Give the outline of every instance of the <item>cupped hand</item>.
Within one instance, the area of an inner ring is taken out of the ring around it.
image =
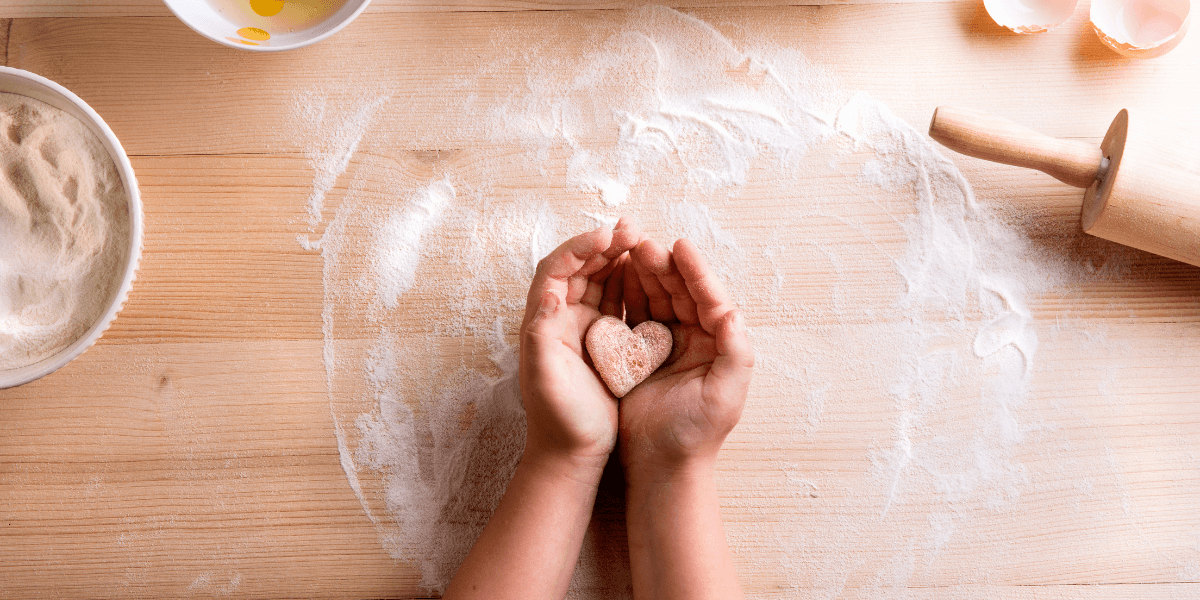
[[[619,414],[621,459],[627,469],[644,467],[678,469],[697,464],[710,467],[725,438],[741,418],[755,358],[740,314],[722,284],[691,241],[679,239],[671,252],[651,240],[645,240],[632,250],[624,281],[623,298],[626,322],[632,327],[645,320],[659,321],[672,327],[675,347],[664,365],[622,399]]]
[[[540,261],[529,291],[525,314],[521,329],[519,377],[528,422],[526,452],[549,453],[603,463],[615,447],[617,431],[617,401],[586,359],[583,340],[589,326],[603,314],[615,314],[620,307],[604,301],[606,289],[623,288],[629,250],[641,242],[641,232],[635,224],[622,218],[613,230],[602,228],[571,238]]]

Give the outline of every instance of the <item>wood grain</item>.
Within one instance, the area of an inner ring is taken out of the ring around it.
[[[7,66],[8,46],[8,42],[10,30],[12,23],[12,19],[0,19],[0,65]]]
[[[516,82],[539,63],[522,64],[509,45],[536,39],[538,48],[557,43],[577,50],[580,31],[599,36],[620,24],[606,12],[571,11],[540,14],[533,18],[520,13],[466,14],[366,15],[343,33],[320,44],[292,52],[257,55],[215,45],[172,18],[106,19],[24,19],[13,22],[9,66],[30,70],[70,88],[103,116],[131,155],[301,152],[303,140],[295,124],[301,91],[317,92],[345,104],[364,94],[392,92],[404,98],[375,119],[378,137],[403,141],[409,150],[432,151],[493,146],[487,132],[458,121],[462,105],[447,100],[447,88],[467,78],[479,106],[503,102]],[[1123,58],[1101,45],[1087,24],[1085,6],[1053,36],[1025,37],[1000,33],[973,2],[944,4],[740,9],[728,36],[735,43],[755,42],[794,48],[831,71],[846,89],[863,90],[890,106],[895,113],[924,130],[938,104],[952,104],[984,110],[1054,137],[1098,142],[1120,108],[1141,107],[1172,116],[1182,124],[1200,128],[1190,97],[1200,43],[1188,38],[1175,51],[1159,59],[1143,61]],[[1031,101],[1030,90],[1048,89],[1055,99],[1055,110]],[[724,12],[699,10],[694,14],[721,24]],[[154,90],[138,95],[134,111],[130,89]],[[495,71],[481,76],[478,68],[487,65]],[[426,115],[416,123],[409,114]]]
[[[326,398],[320,342],[224,342],[220,343],[100,344],[59,373],[3,394],[0,427],[0,559],[5,575],[0,597],[17,598],[55,594],[81,598],[152,595],[162,597],[233,594],[250,597],[304,596],[325,588],[350,597],[383,597],[412,584],[412,573],[380,551],[374,529],[342,475]]]
[[[446,172],[468,186],[485,184],[498,208],[533,194],[562,215],[587,205],[579,190],[550,185],[528,153],[463,119],[462,89],[470,89],[479,107],[504,102],[524,86],[534,65],[521,57],[582,53],[587,39],[620,27],[623,3],[471,1],[418,4],[379,0],[354,24],[322,44],[285,54],[255,55],[213,45],[173,18],[158,0],[60,0],[0,6],[5,64],[37,72],[74,90],[106,119],[130,154],[146,208],[145,253],[129,303],[98,345],[60,371],[30,385],[0,392],[0,598],[227,597],[420,598],[416,566],[392,559],[343,472],[334,424],[339,406],[361,401],[327,380],[323,316],[340,324],[335,343],[365,353],[379,329],[354,305],[325,306],[323,258],[297,237],[317,238],[354,185],[384,204]],[[1041,174],[953,155],[978,196],[1041,251],[1118,274],[1028,299],[1039,337],[1039,366],[1024,404],[1014,407],[1029,440],[1012,459],[1032,483],[1004,504],[977,498],[952,505],[936,494],[900,494],[895,505],[868,481],[891,446],[900,409],[853,363],[833,375],[816,409],[811,390],[770,365],[761,366],[745,416],[721,455],[719,482],[729,537],[750,597],[1106,599],[1200,596],[1200,269],[1086,236],[1079,230],[1081,192]],[[1119,108],[1140,107],[1200,128],[1200,46],[1194,34],[1162,59],[1123,59],[1100,45],[1087,23],[1085,2],[1062,30],[1039,36],[1014,36],[994,26],[979,3],[748,3],[717,0],[678,3],[734,42],[796,48],[848,90],[865,90],[922,131],[938,104],[959,104],[995,113],[1057,137],[1097,143]],[[738,239],[761,240],[799,198],[818,198],[843,212],[805,223],[808,247],[841,244],[853,264],[836,266],[812,251],[781,267],[789,301],[817,312],[829,306],[831,285],[863,305],[894,302],[892,263],[906,242],[896,218],[837,173],[821,171],[788,198],[752,183],[722,209]],[[350,106],[361,96],[392,94],[314,218],[309,214],[315,171],[303,119],[307,91]],[[747,307],[751,325],[763,340],[800,340],[803,353],[859,343],[869,355],[880,324],[861,314],[823,322],[780,319],[764,304]],[[488,340],[470,335],[436,337],[436,360],[454,365],[487,364]],[[926,433],[977,428],[977,391],[967,390],[944,406]],[[391,325],[412,332],[445,311],[445,298],[422,291],[407,298]],[[600,514],[608,556],[620,560],[620,501],[607,496]],[[420,274],[444,283],[470,274],[436,263]],[[667,229],[653,209],[632,207],[655,234]],[[910,532],[959,528],[940,545]],[[872,234],[869,244],[838,219],[849,216]],[[870,157],[850,153],[840,157],[848,174]]]
[[[625,9],[643,4],[627,0],[616,0],[584,2],[517,0],[450,0],[438,2],[410,2],[402,0],[374,0],[363,14],[388,13],[442,12],[551,11],[604,10]],[[32,18],[45,17],[103,17],[162,16],[171,14],[161,0],[126,0],[115,2],[100,0],[44,0],[37,2],[20,0],[0,8],[0,17]],[[739,8],[749,6],[786,6],[831,4],[822,0],[795,0],[788,2],[776,0],[754,0],[747,2],[732,0],[680,0],[663,4],[680,9],[703,8]],[[835,4],[865,4],[935,2],[939,0],[841,0]]]

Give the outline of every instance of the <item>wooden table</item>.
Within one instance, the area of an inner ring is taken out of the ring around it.
[[[378,0],[351,26],[323,43],[295,52],[261,56],[221,47],[191,32],[155,0],[17,2],[0,7],[0,63],[41,74],[73,90],[104,117],[125,146],[140,182],[146,217],[145,255],[129,303],[103,339],[76,361],[40,381],[0,392],[0,597],[423,597],[418,565],[389,555],[385,524],[377,474],[359,473],[368,492],[360,503],[343,467],[337,427],[352,428],[354,395],[328,378],[323,352],[331,343],[360,348],[379,334],[380,323],[326,333],[322,255],[299,245],[297,235],[318,235],[367,157],[360,151],[327,196],[327,213],[314,232],[306,223],[314,172],[287,108],[301,89],[349,95],[366,85],[390,86],[396,109],[374,127],[394,143],[369,150],[419,182],[450,176],[460,191],[485,187],[498,164],[531,171],[527,155],[477,132],[453,129],[458,105],[447,100],[445,81],[470,77],[480,106],[524,92],[528,73],[518,67],[476,74],[526,50],[577,52],[572,33],[616,27],[627,4],[463,0],[433,5]],[[1077,230],[1080,193],[1041,174],[987,164],[949,153],[988,206],[1009,205],[1006,222],[1044,252],[1075,265],[1121,263],[1118,273],[1027,297],[1039,340],[1036,369],[1018,406],[988,406],[995,391],[965,388],[925,400],[939,404],[914,431],[906,431],[904,396],[853,372],[803,374],[796,380],[765,359],[744,419],[727,444],[719,472],[728,532],[750,598],[1186,598],[1200,594],[1200,272],[1186,265],[1087,239]],[[1200,129],[1200,33],[1158,60],[1125,60],[1100,45],[1087,24],[1087,1],[1061,30],[1035,36],[1010,35],[992,24],[979,1],[799,4],[696,0],[674,5],[712,25],[736,45],[766,44],[798,50],[848,90],[864,90],[920,130],[939,104],[963,104],[1005,116],[1050,134],[1098,142],[1117,109],[1136,106]],[[764,358],[802,351],[827,368],[841,345],[869,344],[875,322],[825,311],[841,289],[884,307],[896,298],[870,291],[882,280],[896,285],[896,267],[885,259],[840,272],[812,256],[851,235],[818,219],[795,233],[797,259],[785,264],[787,301],[813,310],[788,330],[765,302],[749,299],[748,313]],[[842,198],[855,223],[877,223],[884,256],[903,254],[902,211],[856,200],[853,176],[799,178],[812,197]],[[619,483],[604,490],[588,558],[610,584],[622,582]],[[736,203],[719,204],[723,227],[750,241],[788,210],[751,184]],[[978,466],[952,448],[896,463],[894,453],[973,443],[972,429],[995,424],[994,411],[1013,411],[1023,439],[977,452]],[[600,206],[554,174],[495,191],[497,209],[516,205],[521,194],[543,195],[559,211]],[[443,344],[447,363],[487,363],[483,333]],[[422,319],[446,310],[406,296],[398,328],[419,337]],[[967,491],[936,487],[940,456],[977,479]],[[657,236],[671,229],[650,201],[629,206]],[[500,326],[511,342],[517,325],[510,306]],[[605,585],[582,582],[578,597],[598,597]],[[785,344],[789,330],[804,341]]]

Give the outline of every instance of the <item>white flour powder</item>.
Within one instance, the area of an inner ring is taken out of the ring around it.
[[[95,135],[73,116],[39,101],[15,94],[0,93],[0,369],[11,369],[32,364],[49,357],[84,334],[102,314],[121,284],[120,274],[128,248],[127,198],[115,165]]]
[[[324,106],[324,123],[355,123],[354,132],[335,124],[313,140],[315,163],[314,199],[333,188],[360,139],[374,148],[359,163],[318,245],[324,259],[326,365],[333,413],[348,478],[392,555],[418,565],[425,588],[442,590],[497,504],[523,446],[524,421],[515,376],[515,334],[535,262],[570,234],[632,214],[660,241],[687,235],[699,244],[745,309],[760,360],[751,399],[730,447],[759,452],[775,474],[722,485],[738,492],[724,501],[741,516],[726,526],[746,577],[784,590],[803,587],[831,597],[891,597],[936,575],[939,557],[989,542],[1030,491],[1055,492],[1061,474],[1027,467],[1026,459],[1041,446],[1070,454],[1079,472],[1093,475],[1102,500],[1114,468],[1092,441],[1067,441],[1043,412],[1032,411],[1042,339],[1030,300],[1120,272],[1121,253],[1100,269],[1037,246],[1012,217],[974,196],[961,174],[930,140],[866,94],[850,94],[793,50],[771,46],[739,48],[704,21],[664,8],[647,8],[581,26],[586,51],[568,58],[548,49],[482,66],[481,76],[448,83],[444,96],[459,99],[455,126],[398,140],[371,135],[403,107],[384,104],[386,95],[333,105],[320,90],[298,96],[297,107]],[[617,515],[592,523],[570,597],[629,597],[619,504],[601,502]],[[504,69],[526,73],[525,86],[498,101],[480,99],[485,74]],[[858,464],[797,464],[813,441],[858,453]],[[409,148],[467,148],[482,134],[491,148],[519,148],[519,153],[477,151],[466,159],[410,154]],[[990,564],[949,576],[987,583]],[[889,415],[861,424],[861,406]],[[1054,336],[1070,335],[1070,322],[1058,322]]]

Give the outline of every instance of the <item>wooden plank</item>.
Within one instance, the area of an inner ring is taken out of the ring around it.
[[[319,251],[302,249],[298,236],[317,240],[324,226],[308,227],[307,205],[314,173],[308,160],[297,155],[133,157],[145,207],[146,233],[143,258],[129,302],[103,340],[151,343],[197,339],[320,339],[323,302],[322,260]],[[1130,259],[1127,276],[1090,282],[1067,297],[1053,294],[1031,299],[1031,309],[1041,318],[1051,318],[1067,306],[1075,315],[1096,322],[1200,322],[1200,300],[1195,268],[1083,235],[1078,230],[1079,192],[1039,174],[1013,168],[1000,168],[963,158],[964,172],[970,180],[982,182],[975,190],[981,199],[1003,198],[1031,228],[1027,233],[1039,244],[1102,263],[1115,252]],[[418,152],[398,152],[391,159],[401,180],[413,187],[429,179],[435,168],[465,182],[493,181],[498,170],[511,175],[523,168],[524,154],[497,149],[459,152],[445,161],[431,163]],[[332,215],[351,181],[378,194],[384,204],[405,202],[396,178],[361,178],[356,158],[327,195],[326,220]],[[838,180],[814,180],[807,192],[863,214],[864,219],[885,222],[891,217]],[[743,212],[762,213],[788,208],[768,191],[748,189],[740,200]],[[563,214],[573,213],[581,199],[577,190],[545,187],[536,193]],[[492,182],[490,201],[510,202],[529,191],[520,177]],[[847,244],[839,227],[811,227],[805,231],[810,242],[818,245]],[[850,296],[888,301],[870,277],[844,283]],[[796,290],[789,300],[811,306],[823,302],[825,290],[816,287]],[[415,326],[427,317],[418,302],[397,317],[399,325]],[[638,215],[650,230],[664,226],[654,210],[629,206],[627,212]],[[449,281],[470,275],[453,270],[435,270],[427,275]],[[820,276],[820,266],[816,264],[785,275],[798,278]],[[754,220],[732,230],[750,240],[756,237]],[[367,325],[356,334],[349,330],[338,332],[341,336],[369,335],[374,326]],[[434,306],[437,298],[421,298]]]
[[[147,343],[196,339],[320,339],[320,315],[323,295],[320,256],[302,249],[295,237],[304,230],[304,204],[312,178],[306,160],[295,156],[245,157],[190,156],[186,157],[133,157],[133,162],[144,204],[145,230],[144,250],[136,283],[124,309],[104,338],[109,341],[124,340]]]
[[[447,87],[470,82],[476,107],[507,102],[519,81],[549,57],[524,62],[496,39],[539,40],[582,52],[581,40],[617,30],[622,20],[612,13],[573,12],[525,14],[423,14],[398,19],[386,14],[367,15],[323,44],[292,52],[254,55],[213,44],[171,18],[15,20],[12,30],[10,65],[54,79],[79,95],[107,120],[130,154],[244,154],[268,151],[300,152],[305,139],[295,120],[301,91],[317,92],[344,106],[357,98],[392,93],[397,99],[379,112],[371,125],[378,135],[414,150],[442,150],[497,145],[484,129],[466,126],[461,102],[447,102]],[[721,27],[735,43],[761,43],[796,49],[831,72],[846,90],[865,90],[918,128],[925,128],[935,106],[954,103],[989,111],[1054,136],[1098,140],[1121,107],[1142,108],[1200,128],[1191,100],[1200,95],[1200,44],[1190,38],[1164,57],[1143,61],[1122,58],[1099,45],[1081,9],[1064,28],[1043,36],[1010,36],[985,23],[976,2],[938,4],[741,9],[730,17],[717,10],[695,13]],[[426,115],[422,123],[413,122],[411,114]],[[434,126],[447,123],[464,125],[452,128]]]
[[[45,10],[148,11],[139,18],[16,19],[12,27],[10,64],[45,74],[79,93],[108,120],[133,156],[146,207],[147,234],[142,269],[126,310],[96,347],[45,380],[0,394],[0,597],[167,597],[191,595],[411,597],[418,594],[416,568],[393,561],[342,472],[332,416],[347,425],[379,400],[337,378],[362,379],[357,362],[339,362],[328,380],[321,354],[332,344],[367,354],[381,324],[352,302],[326,304],[323,259],[296,238],[317,238],[354,185],[376,207],[400,206],[418,186],[449,175],[462,190],[487,190],[459,201],[483,214],[537,197],[574,229],[598,200],[561,183],[568,157],[555,148],[544,161],[472,124],[449,82],[463,82],[484,107],[513,99],[538,63],[520,60],[537,43],[545,54],[583,52],[582,39],[616,30],[624,17],[612,11],[387,16],[398,4],[381,2],[345,32],[313,48],[281,55],[253,55],[213,45],[163,13],[157,1],[111,5],[64,3]],[[1018,498],[956,497],[932,484],[940,463],[970,457],[934,451],[889,494],[880,473],[902,417],[897,398],[873,379],[882,321],[862,312],[828,318],[780,316],[761,297],[746,306],[757,339],[803,356],[854,356],[852,364],[800,366],[829,372],[792,374],[765,351],[747,413],[722,455],[720,482],[730,538],[751,597],[1084,598],[1189,597],[1198,593],[1200,403],[1200,281],[1194,268],[1088,238],[1078,231],[1079,192],[1037,174],[955,156],[982,202],[1010,207],[1003,218],[1047,252],[1082,263],[1122,263],[1121,275],[1028,299],[1040,340],[1031,394],[1018,406],[980,406],[978,389],[953,390],[912,437],[926,448],[967,448],[992,414],[1012,410],[1026,438],[1001,457],[1026,481]],[[851,89],[865,89],[919,127],[939,103],[954,101],[986,109],[1058,135],[1096,141],[1118,107],[1139,105],[1195,122],[1200,50],[1194,39],[1154,62],[1117,59],[1093,41],[1082,6],[1065,29],[1041,36],[1003,35],[974,1],[957,3],[695,11],[737,43],[798,48]],[[898,222],[913,206],[866,196],[848,182],[866,157],[847,153],[784,195],[775,184],[747,184],[735,202],[719,203],[724,227],[754,252],[802,239],[811,245],[775,269],[790,285],[777,301],[832,315],[833,290],[856,306],[891,306],[897,285],[891,264],[907,244]],[[306,152],[315,135],[294,117],[299,92],[314,91],[341,105],[384,90],[394,95],[326,196],[319,221],[309,215],[315,170]],[[472,275],[435,252],[418,273],[433,284],[408,294],[386,323],[437,348],[428,361],[492,371],[485,335],[428,333],[430,321],[450,318],[440,286]],[[620,504],[608,496],[598,521],[604,559],[621,566]],[[776,216],[811,199],[836,207],[771,243]],[[624,206],[660,238],[672,230],[656,204]],[[519,305],[495,307],[511,343]],[[427,243],[434,250],[455,247],[461,233],[432,233]],[[519,276],[502,282],[492,301],[521,296]],[[369,259],[367,249],[351,246],[342,257],[351,268]],[[836,267],[811,247],[836,246],[844,261]],[[374,229],[357,222],[346,235],[362,244]],[[364,471],[362,486],[376,493],[388,483]],[[338,324],[332,340],[323,336],[324,317]],[[813,381],[825,385],[815,405]]]
[[[34,383],[4,392],[0,436],[0,556],[4,571],[0,597],[33,597],[51,593],[80,598],[209,595],[272,597],[311,595],[314,590],[338,590],[343,597],[383,597],[412,585],[412,571],[388,557],[342,472],[329,411],[319,342],[246,342],[96,346],[62,370]]]
[[[7,66],[8,46],[9,35],[12,23],[12,19],[0,19],[0,65]]]
[[[623,9],[642,5],[628,0],[605,0],[575,3],[561,1],[509,0],[448,0],[436,2],[405,2],[401,0],[374,0],[363,14],[433,12],[559,11],[598,10]],[[160,0],[125,0],[117,2],[107,2],[100,0],[16,0],[0,8],[0,17],[28,18],[63,17],[163,16],[172,14]],[[681,9],[704,8],[741,8],[752,6],[830,5],[935,2],[940,0],[796,0],[789,1],[769,0],[677,0],[663,5]]]

